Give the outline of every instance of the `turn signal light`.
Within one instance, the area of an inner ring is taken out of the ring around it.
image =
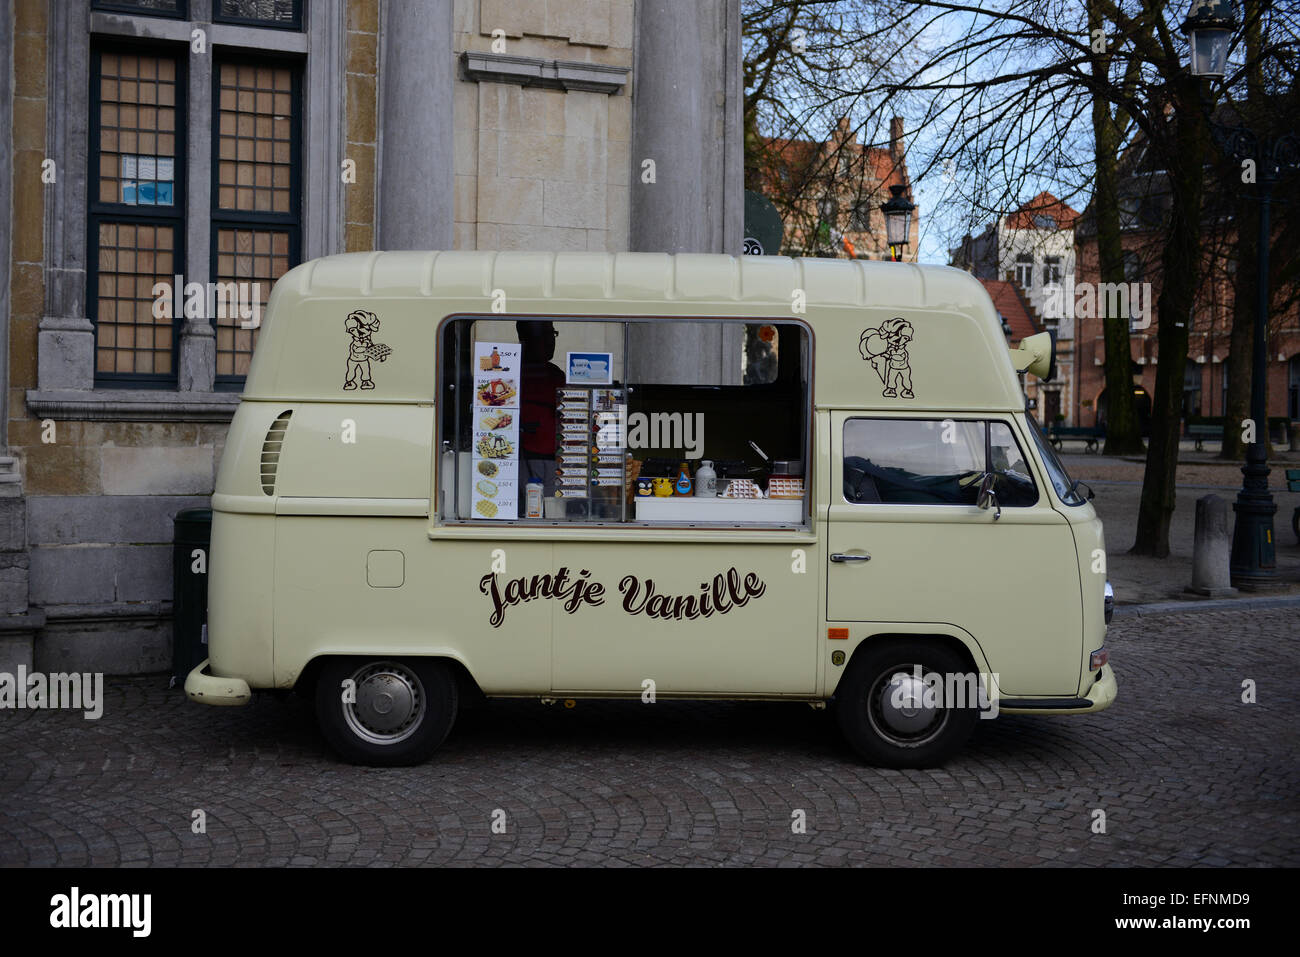
[[[1090,657],[1090,662],[1089,671],[1097,670],[1104,666],[1108,660],[1108,651],[1105,647],[1093,652]]]

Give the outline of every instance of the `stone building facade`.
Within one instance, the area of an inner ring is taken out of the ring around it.
[[[414,248],[740,252],[743,234],[739,0],[684,4],[647,0],[0,0],[0,212],[0,341],[7,351],[0,411],[0,669],[159,671],[171,662],[171,520],[179,509],[206,504],[257,331],[258,318],[276,278],[300,261],[338,252]]]

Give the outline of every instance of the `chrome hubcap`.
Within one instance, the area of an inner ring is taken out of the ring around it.
[[[352,677],[355,688],[355,702],[343,704],[345,718],[351,730],[361,738],[379,744],[393,744],[405,739],[417,729],[427,705],[420,680],[409,668],[397,662],[376,662],[361,666]]]
[[[928,701],[923,669],[919,678],[913,664],[900,665],[882,672],[869,692],[867,700],[868,716],[873,729],[879,736],[900,747],[918,747],[934,739],[947,723],[948,717],[941,700],[936,700],[938,689],[931,693]]]

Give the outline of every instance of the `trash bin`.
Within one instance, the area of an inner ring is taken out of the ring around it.
[[[173,575],[174,634],[173,643],[173,685],[182,686],[189,672],[207,657],[207,634],[206,629],[209,551],[211,536],[212,512],[209,507],[181,510],[174,518]]]

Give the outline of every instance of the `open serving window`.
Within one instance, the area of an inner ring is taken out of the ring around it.
[[[811,407],[811,344],[807,328],[797,321],[758,319],[688,319],[521,316],[510,319],[454,315],[443,322],[440,333],[442,362],[438,396],[439,472],[437,513],[440,523],[486,523],[797,528],[807,526]]]

